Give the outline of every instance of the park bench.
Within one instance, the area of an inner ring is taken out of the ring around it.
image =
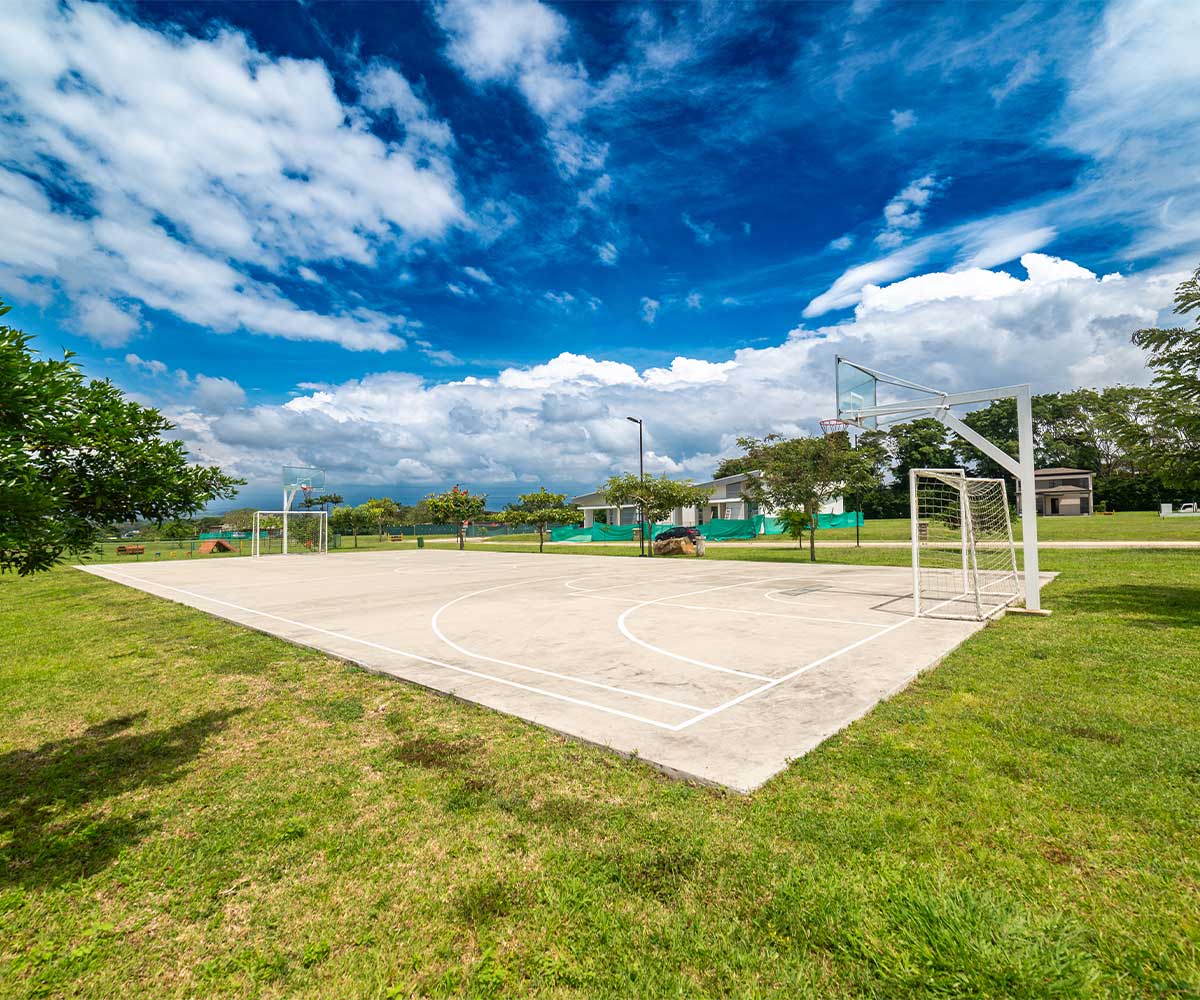
[[[389,540],[393,542],[400,542],[404,541],[404,536],[401,534],[389,534]]]
[[[117,555],[139,555],[144,554],[145,550],[143,545],[117,545],[116,552]]]

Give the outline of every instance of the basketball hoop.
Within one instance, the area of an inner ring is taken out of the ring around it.
[[[819,420],[823,435],[827,437],[837,433],[845,432],[848,426],[847,421],[836,418]]]

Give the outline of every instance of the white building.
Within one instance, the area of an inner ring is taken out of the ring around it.
[[[678,525],[700,525],[716,519],[742,520],[761,515],[771,517],[779,515],[775,509],[755,502],[744,495],[747,482],[761,473],[755,471],[723,477],[695,485],[710,492],[710,502],[699,507],[676,508],[671,515],[671,523]],[[610,505],[601,490],[572,498],[571,502],[582,509],[584,516],[584,528],[590,528],[596,521],[597,512],[604,512],[605,516],[602,520],[611,525],[632,525],[638,523],[637,505]],[[844,513],[843,500],[839,497],[821,506],[821,513]]]

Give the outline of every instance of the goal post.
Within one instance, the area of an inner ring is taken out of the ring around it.
[[[1022,534],[1024,611],[1036,614],[1050,614],[1041,608],[1036,489],[1031,385],[1021,384],[957,392],[948,392],[864,366],[839,355],[836,359],[835,378],[837,417],[864,430],[873,429],[893,420],[926,417],[934,419],[987,456],[1019,483]],[[1018,447],[1015,458],[971,427],[953,409],[957,407],[970,407],[1010,398],[1015,403]],[[880,385],[894,393],[897,389],[908,397],[881,402],[879,398]]]
[[[967,477],[962,469],[912,469],[909,475],[913,565],[914,615],[983,620],[999,613],[1021,597],[1021,582],[1017,564],[1006,485],[1003,479]]]
[[[261,510],[254,512],[251,554],[255,557],[273,553],[272,538],[279,537],[279,555],[293,554],[324,553],[328,552],[328,513],[323,510]],[[268,537],[263,539],[264,531]],[[277,536],[271,534],[277,530]]]

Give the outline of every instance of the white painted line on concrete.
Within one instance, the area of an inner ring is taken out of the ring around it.
[[[182,594],[218,605],[361,645],[404,657],[452,671],[510,687],[549,697],[553,699],[597,710],[667,730],[674,730],[672,725],[606,706],[450,664],[407,651],[384,645],[255,609],[246,607],[181,588],[124,574],[113,570],[106,570],[116,576],[125,576],[129,579]]]
[[[640,602],[625,610],[617,619],[617,628],[629,640],[656,653],[709,670],[758,680],[769,681],[765,676],[709,663],[672,652],[645,641],[633,634],[626,624],[628,616],[644,607],[679,598],[744,586],[757,581],[752,580],[739,583],[706,588],[699,590],[680,593]]]
[[[838,650],[821,657],[782,677],[772,680],[758,688],[745,693],[674,726],[672,730],[678,732],[795,678],[827,662],[907,625],[917,619],[911,617],[887,627],[871,636],[865,637]]]
[[[463,595],[448,602],[437,609],[431,618],[431,628],[441,641],[462,654],[472,658],[556,678],[573,683],[584,685],[627,696],[661,703],[696,712],[704,711],[703,707],[582,678],[493,657],[472,651],[449,639],[440,628],[439,619],[443,612],[460,603],[483,594],[526,585],[527,580],[482,589]],[[555,578],[532,582],[552,582]]]
[[[725,607],[701,606],[663,601],[659,601],[659,606],[699,611],[773,617],[805,621],[877,628],[886,627],[886,623],[849,620],[826,617],[795,614],[789,614]],[[576,591],[567,596],[590,598],[597,600],[613,601],[629,604],[631,599],[615,596],[589,593]]]

